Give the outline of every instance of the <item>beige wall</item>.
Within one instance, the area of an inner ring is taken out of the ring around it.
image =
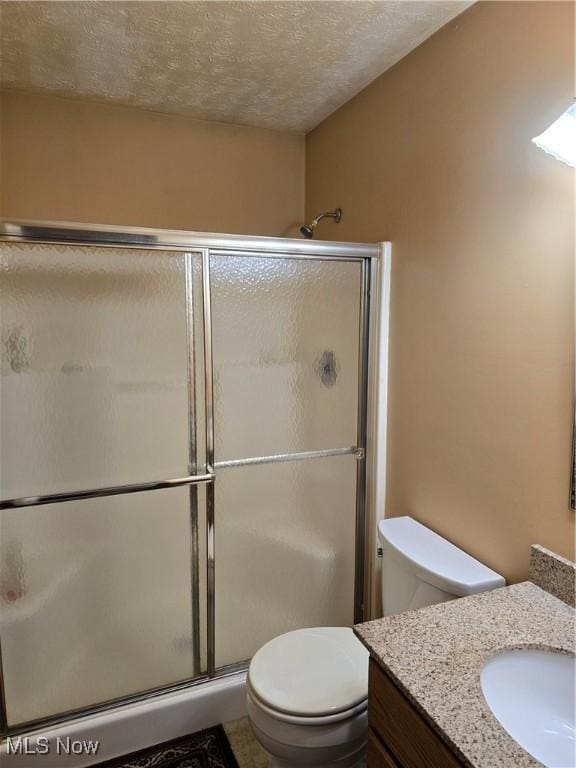
[[[304,193],[304,137],[296,134],[198,121],[183,117],[101,104],[69,101],[55,97],[6,92],[1,96],[0,143],[0,213],[3,217],[79,221],[112,224],[265,235],[282,235],[292,230],[303,217]]]
[[[391,240],[393,244],[387,515],[411,514],[515,581],[526,577],[530,543],[538,542],[568,556],[574,556],[574,514],[567,509],[573,388],[574,192],[572,170],[535,148],[529,141],[569,105],[574,94],[574,6],[569,3],[542,2],[480,3],[449,24],[335,113],[307,137],[307,216],[341,205],[345,213],[340,227],[322,226],[322,236],[361,241]]]

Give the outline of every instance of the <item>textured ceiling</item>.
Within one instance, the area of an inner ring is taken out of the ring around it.
[[[35,2],[0,2],[1,41],[0,82],[4,87],[47,92],[63,96],[106,101],[211,120],[295,131],[308,131],[448,21],[472,3],[451,0],[444,2],[341,0],[240,1],[130,2]]]

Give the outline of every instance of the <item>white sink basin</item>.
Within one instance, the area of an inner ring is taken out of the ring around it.
[[[575,717],[575,698],[576,672],[574,656],[547,651],[533,650],[511,650],[500,653],[489,660],[481,670],[481,686],[486,701],[496,718],[513,739],[535,758],[549,768],[574,768],[576,764]]]

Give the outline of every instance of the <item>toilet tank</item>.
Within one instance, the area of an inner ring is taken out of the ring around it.
[[[410,517],[400,517],[381,520],[378,527],[378,535],[383,554],[382,561],[382,609],[385,616],[416,609],[460,597],[494,589],[505,585],[504,578],[445,539]]]

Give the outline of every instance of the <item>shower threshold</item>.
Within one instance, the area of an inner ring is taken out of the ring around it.
[[[0,763],[8,768],[29,768],[37,756],[41,768],[81,768],[99,763],[229,721],[246,716],[245,688],[246,671],[242,670],[223,677],[196,684],[180,690],[156,695],[134,703],[114,707],[94,714],[15,736],[10,737],[0,745]],[[72,743],[91,744],[92,748],[74,754],[61,746]]]

